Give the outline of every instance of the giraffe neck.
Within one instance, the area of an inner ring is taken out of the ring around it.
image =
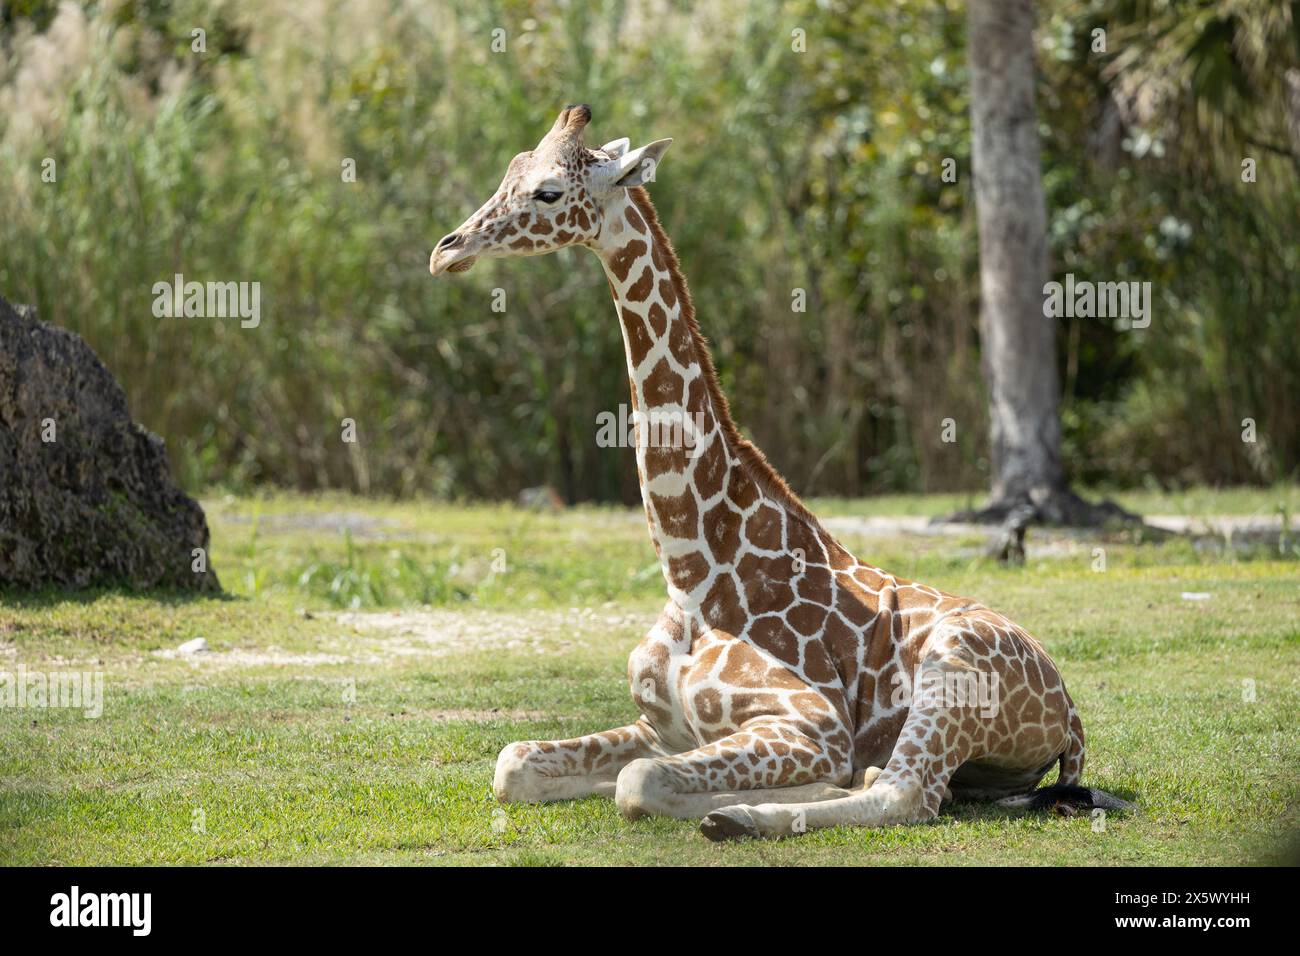
[[[702,584],[736,561],[744,519],[763,501],[814,521],[757,450],[739,435],[717,382],[706,341],[696,325],[691,300],[673,250],[643,189],[629,189],[604,211],[602,229],[592,246],[602,260],[617,307],[625,346],[636,431],[636,455],[638,474],[652,540],[662,565],[670,596],[684,609],[693,610],[704,599]]]

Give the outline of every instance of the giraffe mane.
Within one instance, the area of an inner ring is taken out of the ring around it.
[[[808,522],[819,531],[823,530],[818,519],[804,504],[759,448],[743,436],[731,415],[728,401],[719,383],[708,341],[697,321],[692,299],[674,248],[660,222],[648,193],[643,187],[631,187],[626,191],[648,225],[654,239],[661,251],[693,343],[706,388],[727,447],[741,463],[764,495],[780,502],[792,513]]]

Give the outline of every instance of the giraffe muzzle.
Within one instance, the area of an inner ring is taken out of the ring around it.
[[[477,259],[477,243],[467,241],[463,233],[458,232],[447,235],[437,243],[430,257],[429,270],[432,276],[436,277],[446,272],[461,273],[470,269]]]

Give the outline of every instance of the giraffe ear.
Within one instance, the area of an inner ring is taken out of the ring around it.
[[[630,141],[627,137],[623,137],[610,142],[601,147],[601,151],[605,153],[612,159],[618,159],[627,151],[630,145]]]
[[[625,187],[638,186],[654,181],[657,166],[672,141],[671,137],[656,141],[627,153],[610,162],[613,168],[611,177],[612,185],[616,187]]]

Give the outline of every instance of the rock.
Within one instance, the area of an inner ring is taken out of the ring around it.
[[[202,637],[199,637],[183,643],[176,649],[178,653],[186,655],[201,653],[208,650],[206,639]]]
[[[220,591],[217,575],[208,565],[209,534],[202,508],[174,484],[162,440],[131,420],[122,389],[87,344],[72,332],[38,321],[32,309],[13,307],[0,297],[0,585],[21,587],[115,585]],[[194,571],[195,549],[202,549],[201,570]]]

